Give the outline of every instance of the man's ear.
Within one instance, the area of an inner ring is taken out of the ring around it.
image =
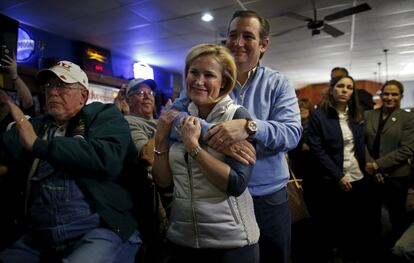
[[[82,89],[81,95],[85,106],[86,104],[86,103],[88,99],[89,95],[89,91],[86,89]]]
[[[129,105],[130,105],[130,98],[131,97],[127,96],[125,98],[126,103]]]
[[[269,39],[268,37],[266,38],[265,39],[261,41],[260,51],[262,54],[265,53],[266,50],[269,44]]]

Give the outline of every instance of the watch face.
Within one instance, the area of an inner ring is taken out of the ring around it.
[[[257,123],[254,121],[249,121],[248,124],[249,133],[255,133],[257,130]]]

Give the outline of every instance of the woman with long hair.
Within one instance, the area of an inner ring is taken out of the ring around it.
[[[312,114],[309,125],[309,139],[310,149],[315,162],[316,168],[312,173],[307,186],[307,190],[312,192],[312,214],[319,228],[323,255],[321,261],[325,260],[329,261],[332,251],[336,250],[344,260],[359,260],[363,257],[359,247],[367,247],[365,231],[368,224],[366,210],[368,205],[366,195],[368,187],[368,182],[364,176],[364,168],[365,162],[364,151],[363,119],[359,107],[354,78],[349,76],[332,78],[328,91],[319,108]]]

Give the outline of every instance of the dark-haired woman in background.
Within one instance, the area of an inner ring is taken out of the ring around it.
[[[319,226],[321,251],[325,253],[319,262],[331,261],[332,252],[336,249],[344,261],[355,260],[362,260],[364,253],[358,249],[369,245],[366,233],[369,221],[367,196],[368,182],[364,176],[365,159],[364,154],[364,139],[362,118],[358,103],[357,92],[355,92],[355,82],[351,76],[332,78],[329,89],[320,106],[312,115],[309,126],[309,137],[310,149],[315,161],[316,169],[309,180],[313,182],[306,189],[312,191],[312,215]]]
[[[306,204],[309,210],[311,209],[311,203],[307,201],[309,200],[306,185],[307,176],[312,174],[310,172],[313,166],[309,145],[309,137],[308,132],[309,122],[311,115],[314,110],[314,105],[308,98],[302,98],[298,100],[300,110],[301,124],[303,129],[301,138],[296,148],[288,152],[289,160],[289,164],[296,178],[304,180],[304,196]],[[311,217],[292,224],[291,235],[292,235],[291,242],[291,261],[295,263],[306,262],[313,262],[317,259],[314,259],[315,252],[319,249],[317,242],[313,242],[317,234]]]
[[[297,178],[303,178],[306,173],[309,167],[309,148],[308,131],[309,121],[312,113],[314,109],[314,106],[310,100],[306,98],[301,98],[298,102],[300,110],[301,120],[301,124],[303,129],[301,139],[295,149],[289,152],[289,157],[291,166]]]
[[[378,216],[382,215],[380,206],[384,203],[388,211],[390,220],[392,227],[390,235],[385,244],[387,248],[390,248],[403,232],[407,226],[405,219],[405,205],[409,183],[409,179],[413,161],[414,145],[414,115],[399,108],[404,91],[402,83],[396,80],[390,80],[385,83],[381,90],[382,107],[378,109],[365,112],[366,125],[365,130],[366,150],[366,172],[370,174],[378,182],[379,194],[377,205]]]

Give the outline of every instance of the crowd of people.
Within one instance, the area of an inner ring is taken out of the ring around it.
[[[290,81],[278,71],[261,65],[260,61],[269,45],[270,23],[252,10],[236,11],[230,20],[225,46],[214,44],[202,44],[192,47],[185,59],[185,87],[178,98],[164,109],[157,120],[155,113],[156,81],[149,79],[134,79],[121,89],[113,104],[87,103],[89,92],[88,76],[78,65],[64,60],[36,73],[36,82],[44,89],[46,112],[38,117],[26,112],[33,104],[29,89],[19,77],[15,57],[6,56],[2,60],[22,100],[20,108],[0,89],[1,126],[0,147],[0,243],[0,262],[241,262],[252,263],[281,262],[414,262],[414,199],[407,203],[407,196],[413,198],[414,115],[399,108],[405,89],[398,80],[386,81],[381,90],[382,107],[373,110],[372,97],[362,101],[355,82],[345,68],[334,68],[331,73],[331,81],[321,103],[316,107],[307,99],[298,99]],[[310,213],[307,245],[313,248],[294,253],[310,253],[300,257],[291,256],[291,247],[301,236],[293,235],[287,185],[290,177],[289,164],[299,178],[304,180],[305,201]]]

